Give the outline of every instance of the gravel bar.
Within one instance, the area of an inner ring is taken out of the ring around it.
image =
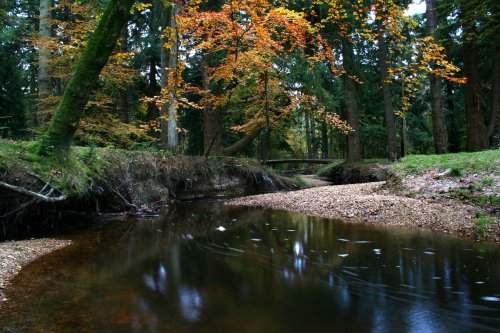
[[[417,229],[424,228],[464,238],[474,238],[474,229],[476,208],[453,200],[434,200],[422,198],[418,199],[396,195],[383,188],[384,182],[317,187],[293,192],[282,192],[244,197],[228,201],[227,205],[238,205],[259,207],[298,212],[310,215],[343,220],[347,222],[362,222],[377,225],[393,226]],[[499,242],[498,228],[487,238]]]
[[[42,256],[71,244],[71,240],[39,239],[32,239],[34,240],[14,241],[4,242],[0,243],[0,304],[8,300],[3,293],[3,289],[5,289],[14,276],[18,274],[22,267]]]

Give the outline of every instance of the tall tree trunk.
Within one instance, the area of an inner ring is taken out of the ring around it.
[[[161,48],[160,55],[160,85],[162,90],[167,88],[168,84],[169,69],[171,54],[171,49],[163,46],[169,43],[169,37],[163,31],[160,38],[160,44]],[[166,103],[161,106],[160,113],[161,144],[163,149],[167,150],[169,147],[168,125],[169,125],[168,121],[169,103]],[[170,29],[172,19],[173,5],[171,5],[162,9],[161,18],[161,26],[163,30]]]
[[[318,157],[318,140],[316,134],[316,124],[314,116],[314,114],[310,113],[310,124],[311,150],[311,154],[310,158],[315,159],[319,158]]]
[[[347,162],[357,162],[362,160],[360,138],[359,108],[358,104],[357,87],[354,78],[356,74],[354,61],[354,53],[352,44],[346,38],[342,38],[342,53],[343,57],[345,74],[344,75],[344,87],[346,110],[346,115],[347,121],[353,131],[348,134],[347,139]]]
[[[47,103],[47,99],[51,94],[50,67],[51,52],[48,45],[51,35],[51,18],[52,0],[40,0],[40,4],[39,9],[40,13],[39,22],[39,35],[40,39],[38,69],[38,111],[34,121],[38,125],[42,125],[46,123],[47,119],[49,119],[49,110],[46,105]]]
[[[456,153],[460,151],[460,135],[457,128],[456,112],[455,105],[452,98],[453,94],[453,87],[451,82],[446,82],[447,107],[448,111],[447,121],[450,126],[447,126],[449,142],[450,152],[452,153]]]
[[[67,86],[61,101],[51,121],[47,131],[40,139],[39,154],[64,154],[68,151],[86,104],[102,69],[106,64],[116,45],[117,40],[122,30],[123,26],[127,23],[134,0],[110,0],[97,26],[79,60],[74,73]]]
[[[219,155],[223,153],[222,134],[222,124],[223,116],[221,106],[215,106],[207,97],[204,107],[203,121],[204,131],[204,155]],[[210,60],[207,56],[204,61],[202,72],[203,90],[207,92],[210,90],[209,77],[209,69]],[[222,87],[219,81],[215,90],[215,94],[221,93]]]
[[[128,93],[126,89],[119,89],[118,94],[118,102],[119,116],[121,121],[125,123],[129,123]],[[126,23],[123,27],[121,34],[120,48],[120,52],[124,53],[128,53],[128,26]]]
[[[270,118],[269,111],[270,113],[269,106],[268,77],[268,73],[269,72],[265,71],[264,76],[264,106],[265,118],[266,120],[264,133],[262,143],[262,154],[261,159],[266,162],[269,158],[270,138]]]
[[[401,156],[403,157],[408,155],[410,146],[407,123],[406,116],[403,116],[402,120],[401,137]]]
[[[326,108],[324,111],[324,116],[321,122],[321,158],[324,159],[328,159],[329,157],[329,153],[328,132],[328,126],[325,120],[324,120],[327,113]]]
[[[492,136],[494,132],[495,126],[500,124],[500,23],[497,21],[500,20],[500,5],[497,1],[497,3],[493,4],[494,8],[493,12],[496,20],[497,20],[496,31],[494,38],[495,38],[493,45],[493,63],[492,86],[491,115],[489,124],[488,125],[488,139]],[[497,130],[500,130],[498,127]]]
[[[162,47],[161,56],[161,65],[162,69],[161,80],[161,88],[164,89],[168,88],[169,82],[169,75],[175,75],[178,60],[179,40],[177,33],[176,17],[180,7],[180,2],[177,1],[163,10],[164,17],[161,21],[164,23],[163,27],[168,28],[170,34],[175,34],[173,44],[170,35],[162,34],[162,38],[161,43]],[[164,104],[161,109],[161,137],[162,147],[166,149],[178,150],[177,115],[177,104],[176,89],[175,85],[171,85],[168,95],[168,103]],[[172,45],[169,49],[164,47],[165,43],[172,43]]]
[[[387,132],[387,153],[389,161],[395,161],[397,157],[396,138],[395,119],[391,91],[388,82],[387,48],[384,28],[381,20],[377,22],[379,34],[378,38],[379,48],[379,62],[381,77],[381,82],[383,97],[383,101]]]
[[[311,132],[311,128],[310,121],[311,123],[310,117],[309,110],[306,110],[304,114],[305,120],[305,124],[306,144],[306,152],[307,158],[311,158],[312,148]]]
[[[177,87],[173,84],[169,93],[168,114],[168,145],[171,150],[177,150],[179,143],[177,127],[177,108],[178,102],[176,93]],[[181,7],[180,1],[176,1],[172,11],[170,22],[170,30],[175,35],[171,50],[170,49],[169,66],[169,73],[176,75],[177,70],[179,47],[179,36],[177,32],[177,15]]]
[[[480,88],[480,76],[478,66],[479,62],[477,50],[476,40],[478,36],[475,27],[474,10],[466,0],[461,1],[460,15],[462,23],[463,33],[463,49],[464,73],[468,80],[465,86],[465,105],[466,125],[467,147],[467,151],[477,151],[485,149],[488,147],[487,129],[484,122],[483,109],[483,99]]]
[[[151,55],[149,72],[148,74],[149,82],[149,86],[147,92],[148,97],[152,97],[160,95],[160,87],[157,81],[157,58],[153,55]],[[149,120],[158,119],[160,115],[160,112],[156,104],[157,103],[148,103],[147,118]],[[162,52],[164,51],[159,51]]]
[[[443,154],[448,152],[447,146],[448,146],[447,140],[444,114],[442,104],[442,88],[440,79],[431,74],[430,80],[432,121],[435,150],[436,154]],[[437,21],[436,0],[426,0],[426,7],[427,27],[428,35],[433,37],[435,43],[438,43],[437,26]],[[435,68],[435,63],[431,61],[431,68]]]

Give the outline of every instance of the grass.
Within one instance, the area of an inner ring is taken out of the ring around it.
[[[317,170],[316,175],[321,177],[328,173],[329,171],[335,167],[336,167],[341,164],[344,163],[344,160],[336,160],[335,162],[328,164],[322,167]]]
[[[478,237],[483,237],[490,227],[497,223],[495,219],[495,217],[489,216],[487,216],[481,213],[477,213],[476,216],[476,221],[473,228],[475,233]]]
[[[390,169],[390,173],[394,175],[404,176],[409,174],[420,175],[424,174],[432,170],[449,170],[449,175],[457,177],[467,174],[472,174],[496,172],[500,169],[500,149],[471,153],[461,153],[437,155],[411,155],[404,158],[398,163],[394,164]]]
[[[296,176],[295,178],[295,182],[299,187],[304,188],[308,187],[307,183],[299,176]]]

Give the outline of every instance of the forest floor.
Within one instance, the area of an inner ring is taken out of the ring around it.
[[[3,291],[7,286],[12,278],[20,271],[22,267],[42,256],[71,244],[71,240],[41,239],[30,239],[32,240],[14,241],[0,243],[0,308],[2,303],[8,300],[4,295]]]

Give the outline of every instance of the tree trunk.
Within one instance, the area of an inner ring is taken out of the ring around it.
[[[67,86],[61,101],[50,123],[48,130],[42,137],[40,142],[39,153],[44,154],[64,154],[68,151],[77,128],[85,106],[94,87],[102,69],[106,64],[110,56],[116,45],[116,42],[122,30],[123,26],[127,23],[134,0],[110,0],[110,1],[79,60],[74,73]]]
[[[440,79],[431,74],[430,80],[432,121],[433,126],[433,130],[435,150],[436,154],[443,154],[448,152],[447,146],[448,146],[446,134],[445,121],[442,105],[442,89]],[[435,43],[438,43],[438,37],[436,29],[437,27],[437,23],[436,0],[426,0],[426,7],[427,27],[428,35],[433,37]],[[435,63],[431,62],[430,66],[434,69],[435,67]]]
[[[163,46],[170,41],[168,36],[162,32],[160,39],[160,44],[161,48],[160,55],[160,85],[162,90],[167,88],[168,84],[168,70],[170,63],[171,49]],[[161,144],[163,149],[166,150],[169,148],[169,141],[168,130],[169,124],[168,120],[169,107],[169,103],[166,103],[161,106],[160,112],[160,116]],[[161,25],[162,29],[170,28],[172,19],[173,4],[172,6],[162,8],[161,21]]]
[[[492,88],[491,113],[490,121],[488,125],[488,140],[493,135],[495,127],[500,121],[500,26],[497,19],[500,19],[500,4],[497,3],[494,8],[494,16],[497,20],[497,30],[495,36],[495,40],[493,44],[493,52],[494,56],[493,61]],[[500,130],[498,127],[497,130]]]
[[[265,115],[266,121],[264,134],[262,142],[262,154],[261,158],[264,162],[269,159],[270,137],[270,123],[269,106],[268,83],[268,74],[267,70],[264,74],[264,101]]]
[[[352,79],[356,76],[354,61],[354,52],[351,43],[343,37],[342,42],[342,53],[343,57],[345,74],[344,75],[344,87],[346,110],[346,115],[347,121],[353,131],[348,134],[347,139],[347,162],[357,162],[362,160],[360,138],[359,129],[360,131],[359,115],[359,111],[356,82]]]
[[[383,101],[387,132],[387,153],[389,161],[395,161],[397,157],[396,138],[395,119],[391,91],[388,82],[387,48],[384,29],[381,21],[379,21],[378,24],[379,37],[378,35],[379,49],[379,63],[381,75],[381,82],[383,97]]]
[[[306,110],[304,114],[305,120],[305,124],[306,144],[306,152],[307,158],[311,158],[312,147],[311,132],[310,119],[309,110]]]
[[[121,121],[125,123],[129,122],[128,98],[127,89],[119,89],[118,94],[118,102],[119,116]],[[125,24],[121,32],[120,52],[124,53],[128,53],[128,26],[129,25]]]
[[[407,156],[409,152],[409,145],[410,145],[409,141],[408,128],[407,123],[406,116],[403,116],[402,121],[402,125],[401,144],[401,157]]]
[[[329,158],[329,154],[328,133],[328,126],[323,116],[323,118],[321,122],[321,158],[323,159],[327,159]],[[325,108],[324,112],[324,116],[326,116],[327,112]]]
[[[465,86],[465,105],[466,125],[467,147],[467,151],[477,151],[485,149],[488,147],[487,129],[484,122],[483,109],[483,100],[480,88],[480,76],[478,66],[479,62],[476,44],[475,42],[478,37],[475,27],[474,13],[472,8],[467,5],[467,1],[461,1],[460,15],[462,23],[463,33],[463,47],[464,73],[468,80]]]
[[[310,119],[309,117],[310,124],[310,128],[311,148],[311,157],[309,158],[316,159],[317,159],[318,155],[318,141],[316,135],[316,123],[314,118],[314,114],[310,113]]]
[[[207,96],[207,100],[204,107],[203,121],[204,129],[204,147],[205,155],[219,155],[223,153],[222,134],[222,124],[223,116],[221,107],[215,107],[211,101],[209,101]],[[204,63],[202,71],[203,89],[207,94],[210,89],[209,82],[209,76],[208,69],[210,61],[209,59],[204,59]],[[222,90],[221,84],[217,82],[216,94]]]
[[[51,57],[50,47],[48,45],[51,35],[51,18],[52,0],[40,0],[40,4],[39,8],[40,12],[39,23],[39,35],[40,39],[38,69],[38,111],[34,121],[38,125],[42,125],[46,123],[47,119],[49,119],[49,110],[46,105],[47,101],[46,100],[51,94],[50,69],[50,64],[49,64]]]
[[[447,104],[448,114],[447,118],[447,122],[450,126],[447,126],[449,142],[450,152],[452,153],[456,153],[460,151],[460,135],[457,127],[456,112],[455,106],[452,98],[453,94],[453,88],[451,82],[446,83]]]
[[[176,92],[177,87],[173,84],[169,93],[168,114],[168,144],[169,148],[175,151],[178,149],[179,139],[178,141],[177,120],[177,107],[178,103],[177,99]],[[168,62],[169,73],[176,73],[177,69],[179,48],[179,37],[177,31],[177,15],[180,9],[180,4],[178,0],[173,6],[171,11],[170,26],[170,31],[175,34],[174,41],[172,47],[170,51],[169,64]]]
[[[250,144],[254,139],[258,137],[261,132],[265,127],[265,125],[263,126],[258,126],[249,132],[241,139],[229,147],[225,148],[222,149],[222,154],[225,155],[229,155],[227,156],[233,155],[240,151]]]

